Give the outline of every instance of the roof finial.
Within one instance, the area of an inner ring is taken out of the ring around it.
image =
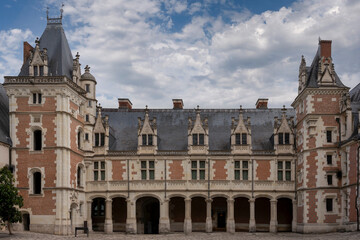
[[[35,41],[35,44],[38,45],[39,45],[40,41],[38,37],[37,37]]]
[[[48,6],[46,11],[47,17],[48,20],[49,18],[49,8]]]
[[[64,3],[62,3],[62,6],[60,10],[61,15],[60,13],[60,20],[62,17],[63,13],[64,9],[63,11]]]
[[[318,40],[320,44],[321,39],[319,35]]]
[[[86,68],[84,68],[86,73],[89,73],[90,72],[90,68],[87,64],[85,67]]]
[[[77,52],[76,57],[77,60],[79,60],[79,56],[80,58],[79,52]]]

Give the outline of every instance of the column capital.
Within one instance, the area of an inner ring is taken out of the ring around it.
[[[108,202],[112,202],[113,200],[110,198],[108,198],[104,201]]]
[[[93,201],[92,199],[89,199],[85,202],[90,203],[94,202]]]
[[[233,203],[235,200],[231,197],[232,198],[228,198],[227,201],[229,203]]]
[[[251,198],[247,201],[249,201],[249,203],[254,203],[255,202],[255,198]]]
[[[270,201],[272,204],[277,203],[278,200],[276,199],[271,199]]]
[[[184,199],[185,202],[191,202],[192,200],[192,199],[187,197],[187,198]]]
[[[210,198],[208,198],[204,200],[208,203],[212,203],[210,202],[214,201]]]

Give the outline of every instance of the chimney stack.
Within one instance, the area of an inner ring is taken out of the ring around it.
[[[25,63],[28,59],[30,56],[30,51],[34,50],[33,49],[33,48],[29,43],[25,41],[24,43],[23,41],[23,64],[25,64]]]
[[[172,99],[173,103],[173,109],[183,109],[184,103],[183,105],[183,100],[181,99]]]
[[[119,108],[120,109],[126,109],[130,110],[132,109],[132,105],[131,101],[127,98],[118,98]]]
[[[268,109],[268,99],[264,98],[259,98],[256,103],[256,109]]]
[[[323,57],[328,58],[330,57],[331,59],[331,47],[332,41],[330,40],[321,40],[319,41],[320,49],[320,56]]]

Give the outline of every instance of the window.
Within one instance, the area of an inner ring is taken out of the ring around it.
[[[328,143],[331,143],[332,141],[332,131],[328,130],[326,132],[326,138]]]
[[[155,165],[154,161],[141,161],[141,179],[144,180],[154,180],[155,178],[155,169]]]
[[[44,66],[40,66],[39,68],[40,72],[40,76],[43,76],[44,74]]]
[[[236,133],[235,136],[235,144],[238,145],[246,145],[247,143],[247,134],[245,133]]]
[[[244,160],[240,161],[235,161],[234,163],[235,167],[234,165],[235,180],[240,180],[240,179],[244,180],[248,180],[248,162],[247,160]]]
[[[333,176],[331,175],[327,175],[327,181],[328,185],[332,185],[333,183]]]
[[[290,144],[290,134],[288,133],[279,133],[278,136],[278,143],[279,145]]]
[[[105,161],[98,161],[94,162],[94,181],[98,181],[99,180],[104,181],[105,179]]]
[[[33,133],[33,138],[34,142],[33,143],[34,151],[41,151],[42,149],[42,131],[40,130],[35,130]]]
[[[104,146],[105,140],[105,133],[95,133],[95,146]]]
[[[41,183],[42,185],[41,180],[41,173],[39,172],[34,172],[33,175],[33,194],[41,194],[41,187],[42,189]]]
[[[204,180],[205,178],[205,165],[206,167],[205,161],[201,160],[193,160],[195,161],[191,161],[191,168],[192,180]]]
[[[33,104],[41,104],[42,100],[42,94],[40,93],[33,93]]]
[[[333,210],[333,199],[331,198],[326,198],[326,211],[328,212],[332,212]]]
[[[89,122],[89,115],[87,113],[85,116],[85,121],[88,122]]]
[[[278,181],[291,181],[291,162],[289,161],[278,161]]]
[[[79,129],[77,136],[78,149],[81,149],[81,136],[82,134],[80,130]]]
[[[85,84],[85,89],[87,93],[90,93],[90,84]]]
[[[85,140],[88,141],[89,139],[89,134],[87,133],[85,133]]]
[[[142,145],[147,145],[152,146],[153,144],[153,135],[151,134],[143,134],[142,137]]]
[[[36,66],[32,67],[34,68],[34,76],[38,76],[38,67]]]
[[[204,145],[204,134],[192,134],[193,140],[193,145]]]
[[[332,155],[327,155],[327,163],[328,165],[332,165]]]
[[[91,107],[92,105],[91,101],[88,101],[88,107]]]
[[[78,166],[77,171],[77,186],[80,187],[82,186],[82,170],[80,166]]]
[[[101,198],[97,198],[93,200],[92,205],[92,216],[105,216],[105,199]]]

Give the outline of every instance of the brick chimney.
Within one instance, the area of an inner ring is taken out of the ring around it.
[[[127,98],[118,98],[119,108],[120,109],[126,109],[130,110],[132,109],[132,105],[131,101]]]
[[[34,50],[33,49],[33,48],[29,43],[25,41],[24,43],[23,41],[23,64],[25,64],[25,63],[28,59],[30,56],[30,51]]]
[[[323,57],[327,58],[331,57],[331,47],[332,41],[330,40],[321,40],[319,41],[320,49],[320,56]]]
[[[256,103],[256,109],[267,109],[268,107],[268,99],[264,98],[259,98]]]
[[[172,99],[173,103],[173,109],[183,109],[184,103],[183,105],[183,100],[181,99]]]

